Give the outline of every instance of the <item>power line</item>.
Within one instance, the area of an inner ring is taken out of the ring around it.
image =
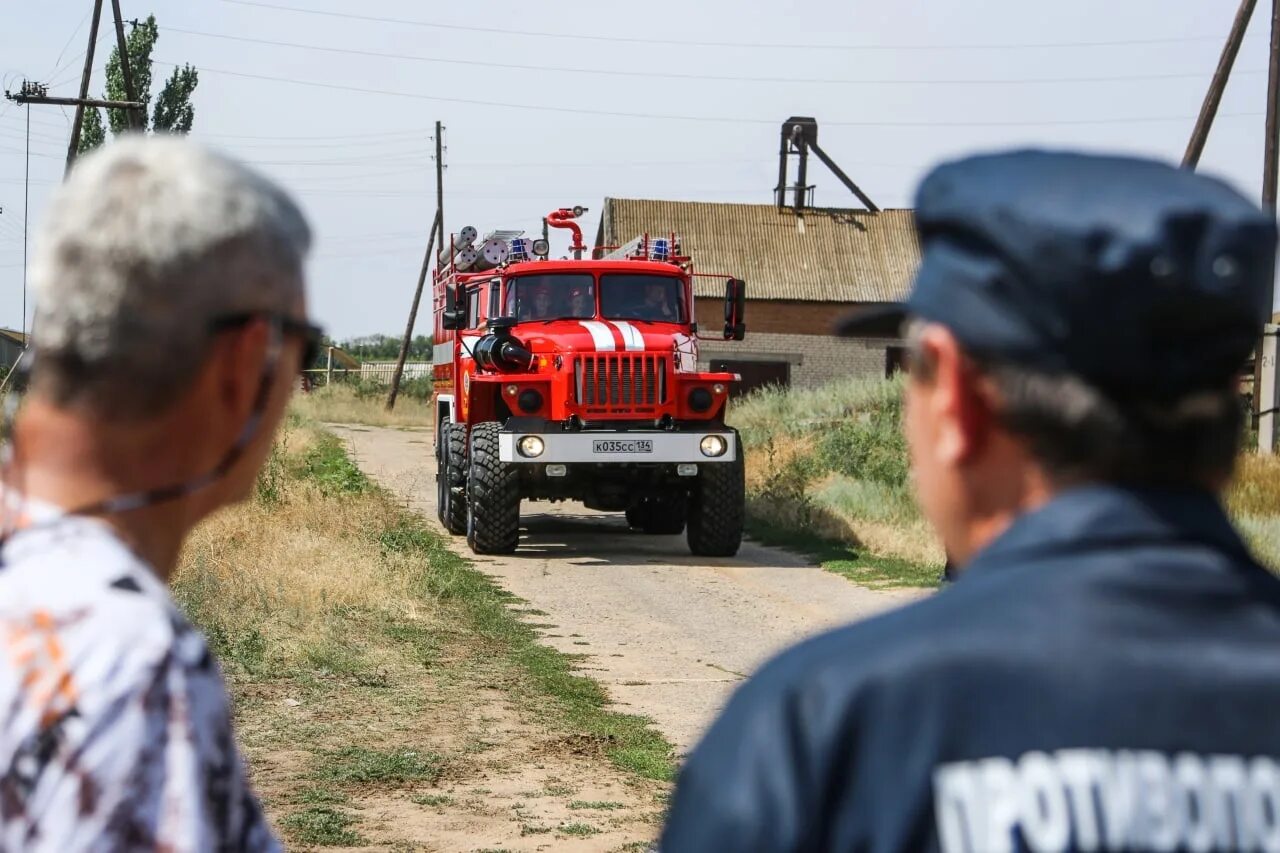
[[[42,79],[49,80],[53,78],[61,69],[61,62],[66,52],[89,18],[92,13],[92,9],[88,9],[77,26],[60,51],[55,61],[53,70],[44,75]],[[74,58],[71,62],[75,62]]]
[[[297,136],[279,135],[273,135],[267,136],[257,135],[215,134],[198,134],[199,138],[220,139],[268,140],[290,143],[294,140],[328,139],[333,140],[343,139],[360,140],[393,136],[406,136],[430,134],[433,129],[428,127],[346,135],[324,135],[310,134]]]
[[[425,163],[430,161],[430,157],[422,153],[385,154],[374,152],[356,156],[319,160],[267,160],[241,159],[246,163],[259,166],[301,166],[305,167],[346,165],[353,164],[380,162],[405,162],[406,164],[414,162]]]
[[[31,122],[33,126],[43,126],[56,128],[60,130],[67,130],[69,127],[69,122],[61,122],[46,120],[42,118],[37,118],[33,117]],[[8,113],[7,115],[16,119],[20,118],[21,113]],[[7,114],[0,114],[0,118],[5,118]]]
[[[312,9],[246,0],[221,0],[230,4],[317,16],[410,26],[441,30],[538,38],[546,38],[613,43],[699,47],[873,51],[1034,49],[1168,44],[1222,40],[1220,36],[1184,36],[1092,41],[1024,43],[951,44],[880,44],[846,45],[810,43],[749,42],[684,40],[524,30],[451,24]]]
[[[471,106],[583,115],[708,123],[775,125],[775,119],[647,113],[481,100],[430,95],[249,73],[201,66],[200,72],[364,94],[373,94]],[[924,128],[949,127],[1031,127],[1158,123],[1194,119],[1194,116],[1178,115],[1174,116],[1159,116],[1023,121],[826,121],[823,125],[838,127]],[[1256,111],[1222,113],[1222,117],[1251,117],[1263,114]],[[156,60],[156,64],[175,67],[175,63]],[[241,2],[241,0],[223,0],[223,2]]]
[[[60,138],[49,135],[33,132],[31,135],[32,140],[42,142],[53,143],[59,145],[65,145],[65,137]],[[20,133],[15,133],[6,129],[0,129],[0,139],[24,140],[26,138]]]
[[[63,72],[70,69],[80,60],[86,55],[88,49],[82,49],[75,55],[58,65],[45,79],[52,80]],[[109,31],[105,31],[100,35],[95,43],[95,46],[100,45],[107,38],[113,34]],[[56,84],[51,82],[50,86],[57,85],[61,85],[61,83]]]
[[[1068,84],[1177,79],[1203,79],[1212,71],[1194,72],[1145,73],[1126,75],[1012,79],[1008,78],[882,79],[816,78],[718,75],[698,73],[680,73],[657,70],[628,70],[507,63],[466,59],[455,59],[327,46],[190,30],[166,25],[160,29],[189,35],[240,42],[329,53],[440,64],[513,70],[644,78],[657,78],[738,83],[767,83],[805,85],[824,84],[855,85],[995,85]],[[1249,74],[1265,73],[1266,69],[1252,69],[1238,73]]]
[[[58,159],[59,155],[41,153],[33,151],[29,153],[32,155],[30,156],[54,159]],[[11,153],[21,154],[25,153],[23,149],[19,149],[0,146],[0,151]]]

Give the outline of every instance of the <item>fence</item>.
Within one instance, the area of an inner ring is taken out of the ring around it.
[[[395,367],[395,362],[365,362],[360,365],[359,376],[361,380],[389,384],[393,375]],[[411,362],[405,361],[402,378],[406,380],[421,378],[430,378],[433,374],[433,366],[431,362],[419,361]]]

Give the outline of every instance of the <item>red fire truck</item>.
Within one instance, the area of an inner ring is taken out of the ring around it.
[[[584,208],[553,210],[546,223],[570,230],[572,259],[550,260],[546,239],[529,240],[519,232],[494,232],[481,240],[470,226],[454,237],[434,272],[436,450],[439,518],[450,533],[464,534],[475,553],[510,553],[518,547],[521,500],[577,500],[594,510],[624,512],[631,526],[649,534],[686,534],[693,554],[731,557],[740,547],[744,516],[743,450],[736,431],[725,424],[729,388],[737,375],[697,371],[699,329],[694,316],[692,261],[681,253],[676,235],[641,235],[623,247],[597,247],[586,260],[578,219]],[[723,340],[742,340],[744,332],[745,283],[738,278],[714,276],[725,281]]]

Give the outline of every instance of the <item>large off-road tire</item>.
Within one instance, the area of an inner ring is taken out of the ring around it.
[[[735,460],[731,462],[704,463],[699,466],[699,472],[689,503],[687,521],[687,540],[692,553],[699,556],[726,557],[735,555],[739,549],[743,533],[745,513],[745,473],[741,441],[734,435]]]
[[[684,531],[688,503],[682,494],[657,498],[646,498],[627,511],[626,517],[630,526],[651,535],[678,535]]]
[[[499,456],[499,439],[500,425],[496,422],[486,422],[474,426],[471,431],[468,456],[467,497],[468,522],[467,527],[468,544],[476,554],[505,554],[513,552],[518,545],[520,499],[518,473],[514,464],[500,462]]]
[[[449,533],[457,535],[465,533],[467,528],[467,511],[466,502],[459,489],[465,485],[466,475],[466,425],[441,421],[437,451],[437,509],[440,522]]]

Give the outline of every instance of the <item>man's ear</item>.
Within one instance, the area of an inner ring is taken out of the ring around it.
[[[922,332],[920,344],[928,355],[933,368],[933,416],[938,422],[936,451],[942,459],[952,464],[963,464],[979,454],[987,444],[995,419],[985,382],[950,331],[939,325],[931,325]]]
[[[248,418],[254,406],[261,382],[269,341],[268,323],[263,319],[254,319],[237,329],[230,330],[222,334],[212,353],[219,360],[216,365],[217,393],[222,404],[237,422],[242,423]]]

